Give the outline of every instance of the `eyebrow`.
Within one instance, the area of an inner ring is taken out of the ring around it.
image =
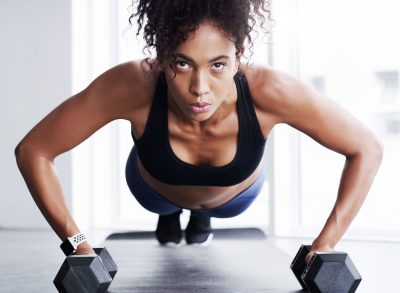
[[[182,53],[175,53],[174,55],[175,57],[179,57],[187,61],[189,61],[193,63],[196,63],[192,58]],[[220,55],[218,56],[213,58],[209,60],[209,63],[211,63],[221,59],[230,59],[230,57],[226,55]]]

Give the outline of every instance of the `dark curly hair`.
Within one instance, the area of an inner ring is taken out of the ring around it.
[[[266,20],[265,14],[269,21],[271,13],[269,9],[270,2],[262,0],[133,0],[132,7],[137,3],[136,8],[136,12],[132,12],[129,18],[129,22],[132,27],[132,19],[137,17],[138,28],[136,36],[138,36],[143,27],[143,37],[146,43],[143,52],[147,51],[151,54],[151,48],[156,48],[156,58],[154,61],[161,63],[172,57],[175,49],[188,38],[188,34],[196,30],[203,21],[209,21],[219,27],[235,45],[236,49],[236,55],[238,56],[244,53],[244,43],[247,37],[250,52],[252,53],[253,41],[250,33],[255,29],[257,17],[260,21],[260,27],[263,28]]]

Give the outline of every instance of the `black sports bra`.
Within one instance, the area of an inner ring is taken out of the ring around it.
[[[233,160],[229,163],[223,166],[214,167],[201,165],[201,166],[189,164],[179,159],[174,153],[171,147],[168,135],[167,86],[164,73],[161,73],[158,81],[156,90],[147,122],[143,135],[138,139],[135,138],[133,132],[131,134],[135,143],[140,160],[143,166],[153,177],[166,184],[179,185],[202,186],[229,186],[237,184],[243,181],[251,175],[257,167],[262,159],[264,152],[266,140],[263,136],[253,105],[245,75],[241,73],[236,74],[234,78],[238,94],[237,107],[239,126],[237,151]]]

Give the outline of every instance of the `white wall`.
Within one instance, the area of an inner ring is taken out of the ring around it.
[[[14,155],[14,148],[27,132],[49,112],[64,100],[71,95],[71,16],[70,1],[35,0],[37,1],[23,0],[16,1],[10,0],[1,0],[0,5],[0,110],[0,131],[1,135],[0,154],[0,184],[1,188],[0,211],[0,227],[24,227],[45,228],[49,227],[33,200],[17,167]],[[71,155],[67,153],[56,158],[56,165],[66,197],[68,203],[71,204]]]

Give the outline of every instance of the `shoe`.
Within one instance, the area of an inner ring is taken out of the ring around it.
[[[182,213],[182,209],[174,213],[166,215],[160,215],[158,219],[157,227],[155,233],[157,239],[161,245],[175,246],[179,245],[182,239],[182,232],[180,222],[180,214]]]
[[[206,246],[212,241],[213,235],[209,217],[199,212],[191,212],[190,219],[185,231],[185,239],[187,244],[194,244],[200,246]]]

